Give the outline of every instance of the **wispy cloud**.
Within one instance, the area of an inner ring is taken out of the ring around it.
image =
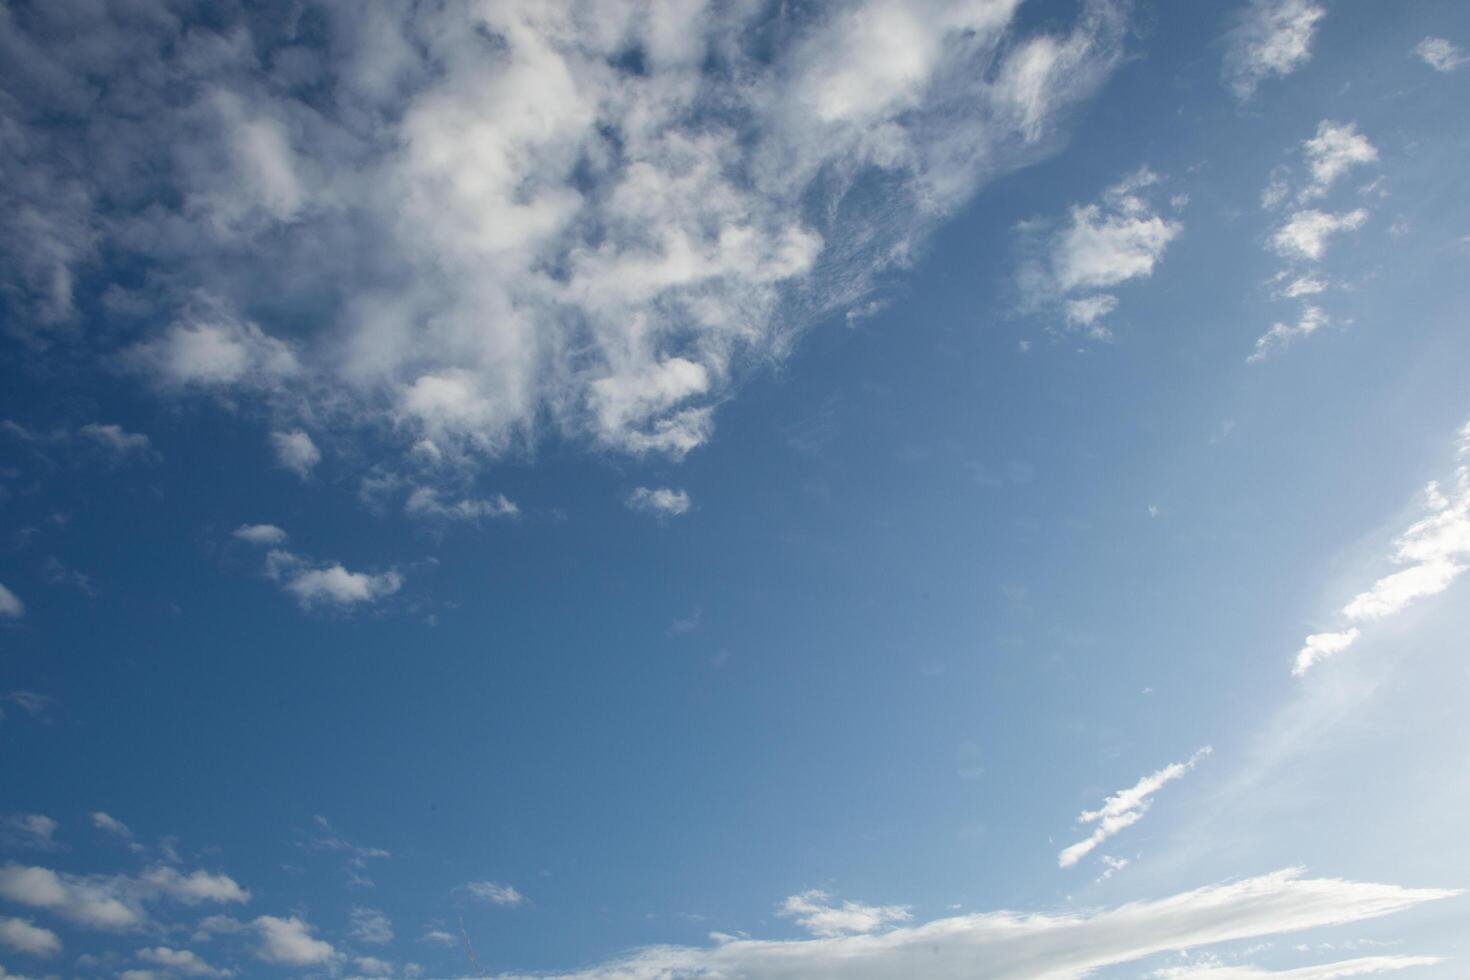
[[[871,933],[913,918],[907,906],[874,906],[851,901],[836,902],[828,892],[812,889],[787,897],[778,909],[779,914],[796,922],[813,936],[826,938],[839,936]]]
[[[1213,963],[1161,969],[1149,975],[1159,980],[1331,980],[1391,972],[1415,967],[1436,965],[1442,962],[1440,957],[1398,955],[1360,958],[1283,970],[1267,970],[1246,966],[1230,966]]]
[[[480,900],[502,907],[516,907],[525,903],[525,897],[510,884],[486,880],[467,883],[464,888],[472,896]]]
[[[625,499],[626,506],[633,510],[661,517],[679,516],[689,511],[693,503],[688,493],[682,489],[637,487]]]
[[[1199,761],[1211,753],[1212,749],[1206,745],[1185,761],[1171,764],[1139,779],[1136,784],[1107,798],[1101,808],[1080,813],[1078,823],[1095,825],[1093,832],[1086,838],[1062,850],[1058,856],[1058,866],[1065,869],[1073,866],[1102,843],[1142,819],[1152,806],[1152,798],[1163,786],[1193,770]]]
[[[1222,80],[1240,100],[1250,99],[1264,80],[1291,74],[1310,60],[1312,43],[1320,20],[1326,15],[1326,7],[1314,0],[1251,0],[1238,15],[1237,24],[1226,34],[1226,49],[1222,66]]]
[[[1460,48],[1444,38],[1430,36],[1423,39],[1414,47],[1414,54],[1435,70],[1439,72],[1449,72],[1457,69],[1469,61]]]
[[[1396,541],[1390,560],[1404,568],[1381,578],[1342,608],[1342,615],[1348,625],[1341,630],[1309,635],[1295,658],[1292,674],[1302,677],[1317,664],[1348,649],[1361,635],[1360,626],[1396,615],[1418,599],[1445,591],[1470,563],[1470,422],[1459,433],[1457,455],[1459,460],[1452,488],[1444,488],[1437,482],[1431,482],[1424,491],[1423,516],[1403,532]]]

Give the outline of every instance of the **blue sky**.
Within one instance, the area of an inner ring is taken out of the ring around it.
[[[1470,872],[1465,568],[1470,566],[1470,287],[1470,12],[1462,3],[1289,0],[1187,4],[900,0],[845,4],[184,2],[0,3],[0,954],[0,977],[1147,977],[1202,980],[1463,975]]]

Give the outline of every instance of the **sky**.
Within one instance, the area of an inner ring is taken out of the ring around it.
[[[1470,658],[1470,322],[1470,8],[1458,1],[853,0],[846,3],[672,0],[0,1],[0,977],[803,978],[1458,978],[1470,970]]]

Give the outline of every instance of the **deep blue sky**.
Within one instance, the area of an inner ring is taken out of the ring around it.
[[[572,971],[621,976],[1084,976],[1249,977],[1376,956],[1298,976],[1461,975],[1466,900],[1433,892],[1470,887],[1463,563],[1470,566],[1468,308],[1470,12],[1459,3],[961,4],[898,1],[789,11],[754,5],[679,22],[676,9],[450,3],[432,11],[301,2],[274,12],[182,3],[1,7],[1,245],[0,438],[0,976],[473,976],[459,924],[486,975]],[[1109,939],[1033,939],[1024,959],[963,914],[1042,913]],[[1115,906],[1161,899],[1183,910],[1110,927]],[[1342,640],[1292,674],[1309,634]],[[1189,931],[1235,914],[1249,924],[1235,937]],[[1298,866],[1315,899],[1270,873]],[[1063,848],[1108,829],[1075,864]],[[945,943],[908,937],[945,918]],[[1192,890],[1244,880],[1246,896]]]

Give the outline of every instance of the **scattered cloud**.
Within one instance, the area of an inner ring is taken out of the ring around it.
[[[303,430],[298,429],[287,432],[273,432],[269,437],[278,465],[294,473],[303,480],[309,479],[316,465],[320,462],[321,453],[309,434]]]
[[[691,497],[683,490],[664,487],[655,489],[641,486],[631,492],[625,499],[626,506],[633,510],[662,517],[678,516],[687,512],[692,506]]]
[[[394,934],[391,921],[383,911],[355,905],[349,912],[349,932],[352,937],[366,943],[383,944],[392,941]]]
[[[1150,277],[1168,246],[1183,231],[1181,222],[1164,217],[1148,197],[1162,178],[1144,167],[1105,190],[1097,203],[1073,206],[1065,222],[1029,221],[1022,224],[1023,251],[1033,254],[1022,262],[1016,274],[1023,312],[1036,313],[1060,309],[1065,325],[1101,339],[1109,335],[1101,320],[1117,308],[1117,296],[1104,291],[1136,279]]]
[[[1445,38],[1429,36],[1423,39],[1414,47],[1414,54],[1435,70],[1439,72],[1448,72],[1456,70],[1470,60],[1464,54],[1461,49]]]
[[[1345,230],[1354,230],[1362,226],[1367,219],[1369,213],[1364,209],[1360,208],[1348,212],[1328,213],[1313,209],[1299,210],[1292,214],[1285,224],[1274,233],[1270,241],[1273,250],[1285,258],[1319,260],[1325,253],[1329,238]]]
[[[1194,769],[1198,762],[1211,753],[1212,749],[1206,745],[1184,762],[1174,763],[1143,777],[1133,786],[1107,798],[1099,809],[1080,813],[1078,823],[1096,825],[1096,829],[1086,838],[1062,850],[1058,856],[1058,866],[1065,869],[1073,866],[1103,842],[1142,819],[1151,808],[1153,795],[1166,784],[1181,777]]]
[[[1340,123],[1324,120],[1319,123],[1316,135],[1304,142],[1303,147],[1312,180],[1299,197],[1304,200],[1325,195],[1334,183],[1351,168],[1376,162],[1378,158],[1378,151],[1369,140],[1358,131],[1354,122]]]
[[[362,604],[375,602],[397,592],[403,584],[403,576],[395,570],[374,573],[350,571],[339,562],[316,563],[283,549],[271,549],[265,557],[265,572],[267,577],[280,584],[283,590],[292,595],[303,609],[329,607],[345,610]]]
[[[1239,100],[1248,100],[1254,95],[1261,83],[1272,77],[1282,77],[1294,72],[1310,60],[1312,42],[1319,22],[1326,14],[1326,7],[1314,0],[1250,0],[1226,36],[1226,49],[1222,65],[1222,80]]]
[[[59,937],[49,929],[36,926],[31,920],[0,916],[0,943],[13,950],[35,956],[52,957],[62,950],[62,943]]]
[[[1361,635],[1359,626],[1396,615],[1417,599],[1443,592],[1470,564],[1470,422],[1458,432],[1458,464],[1453,487],[1446,490],[1437,482],[1431,482],[1424,491],[1423,515],[1397,538],[1391,560],[1405,568],[1378,579],[1371,588],[1355,596],[1341,611],[1349,626],[1343,630],[1309,635],[1295,658],[1292,674],[1302,676],[1318,663],[1349,648]]]
[[[228,316],[206,319],[191,316],[174,323],[159,335],[133,345],[121,354],[122,362],[166,389],[207,391],[231,388],[269,390],[298,373],[301,368],[289,344],[267,334],[256,324],[236,320]]]
[[[1460,892],[1303,877],[1299,869],[1286,870],[1096,912],[1021,915],[1004,912],[965,914],[873,932],[791,941],[738,938],[716,934],[716,945],[701,947],[665,945],[640,949],[614,961],[575,972],[553,975],[561,980],[651,980],[655,978],[703,976],[758,976],[775,980],[983,975],[991,980],[1019,980],[1036,977],[1080,978],[1104,967],[1132,963],[1155,954],[1359,921],[1398,912]]]
[[[252,525],[241,525],[232,532],[233,537],[251,544],[266,546],[278,545],[284,542],[288,536],[284,530],[277,526],[269,524],[256,524]]]
[[[109,424],[87,423],[78,430],[79,435],[90,440],[116,458],[122,458],[130,455],[151,456],[151,442],[148,436],[140,433],[130,433],[117,424]]]
[[[464,887],[469,894],[478,899],[502,907],[517,907],[525,902],[524,896],[510,884],[485,880],[467,883]]]
[[[264,915],[255,919],[252,924],[258,932],[260,944],[256,952],[257,957],[266,962],[289,967],[313,966],[332,962],[339,956],[332,944],[314,937],[314,928],[302,918],[291,916],[286,918]]]
[[[0,867],[0,897],[16,903],[53,912],[78,925],[108,931],[125,931],[140,928],[147,922],[146,903],[166,898],[190,906],[206,903],[241,903],[249,900],[250,894],[227,876],[199,870],[185,876],[171,868],[153,868],[136,877],[121,875],[78,875],[56,872],[46,868],[8,863]]]
[[[54,702],[53,698],[39,693],[22,690],[14,690],[0,696],[0,703],[6,703],[15,705],[32,718],[45,721]]]
[[[19,619],[25,615],[25,605],[13,592],[2,583],[0,583],[0,618]]]
[[[188,976],[215,977],[230,977],[235,975],[233,970],[215,968],[192,951],[161,946],[139,949],[137,955],[140,960]]]
[[[513,518],[520,516],[520,508],[501,493],[487,499],[463,498],[456,500],[445,500],[437,489],[425,486],[415,489],[408,497],[405,503],[405,510],[410,516],[455,521],[477,521],[484,518]]]
[[[779,908],[778,914],[795,922],[814,936],[822,938],[873,933],[893,924],[908,921],[913,917],[907,906],[874,906],[848,901],[836,904],[827,892],[820,890],[808,890],[786,898]]]
[[[11,846],[44,850],[52,849],[56,846],[54,835],[60,824],[54,819],[42,814],[14,814],[0,818],[0,839]]]
[[[1099,860],[1104,866],[1104,870],[1095,881],[1099,882],[1106,881],[1120,871],[1124,870],[1131,863],[1129,859],[1108,855],[1102,855]]]
[[[1267,332],[1257,339],[1254,349],[1246,359],[1247,363],[1255,363],[1265,359],[1297,340],[1308,337],[1330,322],[1323,310],[1314,305],[1308,304],[1303,307],[1301,316],[1296,324],[1277,322]]]

